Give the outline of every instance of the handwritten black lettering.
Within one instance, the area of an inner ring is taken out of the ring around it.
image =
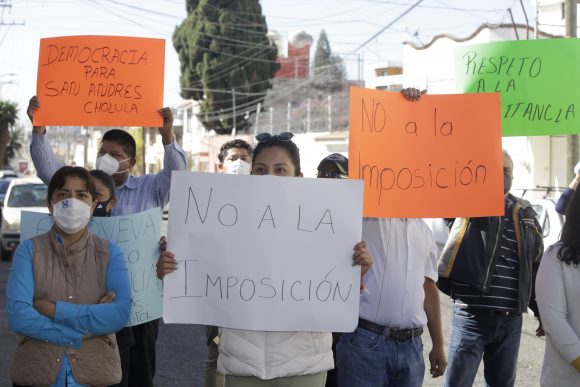
[[[480,56],[474,51],[468,51],[462,56],[465,70],[465,75],[479,75],[494,74],[500,76],[509,76],[526,77],[532,79],[539,77],[542,70],[542,62],[541,57],[537,56],[533,57],[524,57],[506,56],[492,57]]]
[[[193,191],[192,187],[189,187],[189,192],[186,213],[185,224],[187,224],[190,210],[190,201],[192,197],[193,197],[195,204],[197,212],[197,213],[202,224],[206,221],[208,213],[211,200],[211,197],[213,192],[213,188],[210,188],[209,197],[208,195],[207,205],[205,209],[205,213],[202,219],[199,206],[195,193]]]
[[[54,45],[47,46],[48,54],[45,61],[40,65],[47,66],[59,62],[66,62],[83,64],[89,62],[95,64],[103,64],[108,65],[112,64],[123,65],[138,65],[142,64],[146,65],[148,60],[148,55],[146,50],[127,49],[111,48],[106,46],[98,47],[93,47],[73,45],[58,46]]]
[[[259,224],[258,227],[258,229],[260,229],[262,225],[262,222],[265,220],[271,221],[272,225],[272,226],[274,229],[276,228],[273,214],[272,213],[270,205],[267,205],[267,206],[263,214]],[[266,213],[269,213],[269,218],[266,218]]]
[[[376,165],[365,162],[361,153],[352,159],[355,166],[358,162],[358,168],[361,174],[359,176],[365,180],[367,188],[364,190],[378,191],[378,203],[381,204],[382,194],[392,190],[398,190],[403,191],[421,189],[432,189],[436,190],[447,189],[454,187],[468,187],[476,185],[481,185],[486,183],[487,167],[484,163],[478,163],[473,160],[468,160],[462,165],[455,160],[454,169],[447,165],[434,165],[431,163],[421,166],[415,166],[412,170],[404,165],[400,167]]]
[[[324,224],[325,225],[329,225],[333,234],[334,234],[334,227],[332,217],[332,213],[331,215],[330,209],[326,209],[326,210],[323,215],[315,229],[315,231],[318,231],[319,227]]]
[[[132,114],[138,114],[138,106],[134,103],[115,103],[104,101],[88,101],[83,106],[83,111],[88,114],[101,113],[115,114],[119,113]]]
[[[222,206],[218,212],[218,219],[221,225],[229,227],[231,227],[237,224],[238,218],[238,211],[236,207],[230,204],[226,204]],[[230,211],[231,215],[230,214],[231,219],[228,219],[226,213],[225,209],[232,209],[232,211]]]
[[[382,132],[386,126],[387,118],[385,109],[380,102],[375,102],[374,97],[372,100],[372,111],[371,109],[372,118],[369,114],[367,108],[364,97],[361,101],[362,105],[362,122],[361,131],[364,132],[365,125],[365,118],[371,132]]]
[[[276,299],[280,302],[346,302],[353,296],[352,289],[355,284],[348,282],[332,279],[331,273],[336,269],[335,265],[322,279],[307,279],[303,278],[297,279],[281,278],[275,281],[268,277],[245,278],[235,275],[228,275],[224,274],[218,275],[203,274],[201,277],[205,276],[205,291],[203,295],[192,295],[187,292],[189,287],[186,283],[182,294],[169,296],[173,299],[178,298],[203,297],[219,300],[227,300],[247,302],[263,302]],[[193,281],[189,276],[185,276],[185,282]]]

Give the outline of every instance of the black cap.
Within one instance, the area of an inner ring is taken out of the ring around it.
[[[339,153],[333,153],[324,158],[319,164],[317,168],[318,172],[325,163],[330,162],[336,165],[341,174],[348,174],[348,160],[346,157]]]

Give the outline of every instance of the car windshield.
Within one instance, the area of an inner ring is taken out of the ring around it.
[[[0,181],[0,194],[5,194],[7,190],[10,183],[11,179],[3,179],[1,180]]]
[[[7,204],[8,207],[42,207],[46,206],[47,186],[43,184],[36,184],[33,183],[29,184],[13,185]]]
[[[540,218],[544,208],[544,206],[540,204],[532,204],[532,208],[533,208],[535,212],[535,216],[538,221],[539,222],[540,222]]]

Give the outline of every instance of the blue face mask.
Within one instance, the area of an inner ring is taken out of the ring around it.
[[[110,200],[97,202],[97,204],[92,216],[95,217],[107,217],[111,215],[108,211],[107,213],[107,207],[111,199],[108,199]]]

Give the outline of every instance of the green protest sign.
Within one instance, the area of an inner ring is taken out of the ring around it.
[[[502,136],[526,136],[575,134],[580,132],[580,73],[579,69],[580,57],[580,39],[545,39],[543,40],[530,40],[497,42],[458,48],[455,53],[457,86],[459,90],[467,93],[488,92],[501,92],[502,116]]]

